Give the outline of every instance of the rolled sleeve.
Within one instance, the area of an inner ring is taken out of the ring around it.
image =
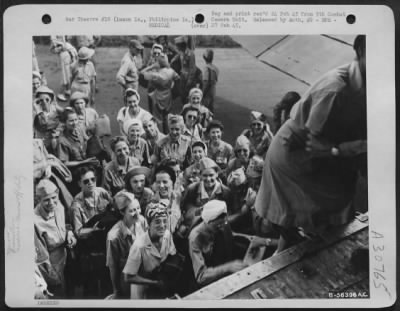
[[[126,264],[123,270],[123,273],[126,274],[133,275],[137,275],[142,264],[142,257],[140,248],[134,243],[131,248],[128,257]]]
[[[333,108],[338,99],[338,93],[329,91],[325,91],[316,92],[316,93],[312,95],[313,104],[310,111],[308,119],[306,123],[306,126],[310,131],[313,135],[317,135],[322,132],[326,123],[327,122]]]

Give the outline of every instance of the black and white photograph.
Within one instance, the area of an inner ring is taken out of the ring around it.
[[[385,6],[185,5],[123,5],[22,5],[9,8],[4,15],[4,200],[5,302],[9,307],[180,308],[236,307],[255,308],[311,308],[388,307],[396,301],[395,90],[394,13]]]
[[[324,298],[345,294],[347,298],[369,298],[366,79],[366,35],[322,35],[224,36],[113,36],[65,35],[33,37],[32,100],[33,104],[34,208],[35,261],[36,299],[225,299]]]

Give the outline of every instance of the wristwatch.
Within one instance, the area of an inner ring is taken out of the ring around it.
[[[340,151],[337,145],[336,145],[332,147],[331,150],[331,155],[335,157],[339,156],[340,152]]]

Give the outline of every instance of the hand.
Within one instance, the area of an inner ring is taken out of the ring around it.
[[[52,174],[51,165],[48,165],[45,170],[44,175],[44,177],[48,179],[49,178],[50,178]]]
[[[326,157],[331,155],[331,150],[333,146],[334,148],[334,144],[330,143],[324,139],[322,138],[318,138],[310,133],[308,133],[307,138],[307,140],[305,150],[308,152],[312,153],[313,156],[318,157]]]
[[[228,268],[229,272],[234,273],[243,269],[247,267],[248,265],[243,262],[244,261],[238,260],[234,260],[228,264]]]
[[[68,231],[67,236],[67,246],[70,248],[74,247],[76,245],[77,241],[72,231]]]

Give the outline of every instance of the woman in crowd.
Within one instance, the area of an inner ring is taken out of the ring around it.
[[[159,66],[159,70],[151,70],[155,67],[153,66],[148,67],[141,71],[146,80],[150,81],[153,88],[149,94],[148,94],[151,99],[153,110],[154,117],[160,122],[160,127],[164,133],[167,133],[167,117],[171,110],[173,102],[171,90],[173,86],[175,81],[179,78],[178,74],[171,68],[170,68],[167,56],[163,54],[157,57],[157,62]]]
[[[88,137],[79,125],[77,114],[72,108],[68,107],[63,111],[62,120],[65,124],[65,127],[58,140],[57,157],[70,169],[73,176],[73,182],[69,185],[71,194],[76,195],[79,190],[75,176],[76,171],[79,166],[86,164],[95,165],[93,166],[99,167],[99,162],[95,157],[91,158],[86,158],[86,150]]]
[[[201,141],[195,141],[192,145],[191,150],[192,148],[192,158],[193,162],[189,167],[185,169],[184,174],[184,182],[185,188],[192,183],[200,181],[200,160],[206,157],[207,151],[207,147],[205,143]]]
[[[95,109],[88,107],[89,101],[87,95],[81,92],[73,92],[70,98],[70,105],[75,111],[78,117],[79,123],[89,137],[95,134],[96,126],[96,122],[99,117]]]
[[[264,158],[272,139],[273,135],[268,124],[266,119],[266,115],[256,111],[251,111],[251,120],[250,129],[246,129],[241,135],[246,136],[249,140],[251,145],[251,149],[254,153],[263,157]]]
[[[140,213],[140,207],[139,202],[131,192],[121,191],[115,195],[114,199],[115,205],[120,214],[121,218],[112,228],[107,234],[106,259],[106,265],[110,271],[110,276],[113,288],[113,299],[124,298],[129,298],[130,292],[129,284],[125,282],[122,272],[128,259],[129,251],[132,245],[138,236],[145,234],[147,230],[147,223],[144,217]]]
[[[217,120],[212,120],[207,127],[206,132],[209,138],[207,146],[208,147],[207,156],[215,161],[222,170],[226,169],[229,161],[233,156],[233,150],[232,146],[228,143],[222,140],[222,136],[224,128],[223,124]]]
[[[54,92],[46,86],[40,86],[36,91],[35,99],[33,108],[34,114],[33,124],[34,126],[34,138],[38,138],[43,139],[46,148],[48,152],[53,154],[56,153],[57,143],[58,138],[63,127],[60,121],[61,117],[62,109],[56,102]]]
[[[36,71],[33,71],[32,74],[32,91],[33,101],[36,97],[36,92],[38,89],[42,84],[42,78],[40,72]]]
[[[122,136],[116,136],[111,140],[110,145],[111,149],[113,152],[112,161],[107,164],[104,169],[104,174],[102,186],[107,190],[113,195],[114,195],[125,187],[125,177],[127,173],[133,168],[140,165],[140,162],[136,158],[129,155],[130,153],[129,144],[126,138]]]
[[[65,288],[64,270],[67,257],[66,246],[71,248],[75,246],[76,240],[69,224],[66,224],[65,219],[64,208],[61,204],[58,198],[58,189],[50,180],[43,179],[37,185],[35,194],[39,202],[34,211],[34,225],[37,236],[40,241],[46,248],[48,252],[50,264],[56,275],[54,277],[59,280],[58,284],[54,287],[49,289],[55,296],[55,298],[64,298]]]
[[[202,104],[203,92],[198,88],[192,88],[189,93],[188,97],[189,101],[189,103],[185,104],[183,107],[182,112],[185,108],[190,107],[194,107],[198,109],[200,113],[200,117],[198,121],[204,129],[205,128],[206,128],[213,117],[213,113],[206,107]]]
[[[127,261],[123,271],[125,281],[131,284],[131,299],[149,299],[164,298],[163,291],[164,283],[154,275],[155,270],[166,260],[169,255],[175,255],[176,251],[170,231],[167,229],[168,219],[168,214],[167,210],[160,201],[159,203],[151,203],[146,210],[146,218],[149,228],[146,233],[137,237],[130,249]]]
[[[124,133],[126,131],[129,144],[130,151],[130,155],[138,160],[140,165],[146,166],[150,166],[150,157],[148,145],[145,139],[140,136],[144,133],[142,123],[139,119],[133,119],[125,121],[124,126]]]
[[[155,153],[155,148],[158,141],[159,141],[166,136],[166,135],[159,131],[156,121],[154,117],[146,117],[143,122],[143,126],[144,132],[143,137],[146,141],[149,147],[150,158],[151,157],[152,159]]]
[[[180,223],[181,217],[181,210],[180,206],[181,198],[181,193],[174,190],[174,186],[176,181],[176,174],[173,169],[168,166],[160,165],[155,171],[154,195],[152,201],[157,202],[162,202],[167,209],[168,213],[168,228],[171,233],[175,232]]]
[[[182,111],[182,115],[184,119],[185,125],[183,132],[183,134],[188,136],[191,140],[191,142],[202,140],[203,134],[203,129],[199,122],[200,117],[200,113],[198,109],[195,107],[189,106]]]
[[[234,153],[235,157],[231,159],[228,163],[228,165],[226,171],[225,170],[226,177],[229,177],[229,174],[233,171],[241,167],[245,168],[246,170],[249,163],[249,160],[252,155],[251,148],[251,143],[247,137],[243,135],[241,135],[237,138],[234,149]]]
[[[125,187],[126,191],[132,193],[139,202],[141,210],[142,215],[144,215],[146,206],[149,204],[154,194],[152,190],[146,186],[149,182],[151,172],[149,168],[141,166],[137,166],[128,171],[125,177]]]
[[[125,107],[120,109],[117,115],[117,120],[120,126],[120,131],[122,135],[127,136],[128,133],[124,131],[124,125],[127,120],[135,119],[139,119],[143,123],[144,120],[153,117],[150,113],[139,106],[140,101],[140,97],[139,92],[132,88],[127,88],[124,93]]]
[[[71,94],[77,91],[79,91],[83,93],[89,98],[89,102],[92,107],[94,106],[94,102],[96,83],[96,72],[93,63],[89,60],[94,54],[94,50],[86,47],[81,47],[78,52],[78,60],[71,67]]]
[[[83,166],[79,168],[77,176],[79,185],[82,191],[76,195],[71,206],[72,222],[75,234],[79,238],[84,238],[93,231],[97,230],[97,228],[84,228],[85,224],[93,217],[106,211],[112,201],[112,197],[110,195],[104,188],[96,187],[96,174],[95,169],[89,166]]]
[[[160,162],[166,159],[175,159],[178,161],[182,168],[186,168],[189,165],[191,157],[190,138],[182,134],[184,126],[184,122],[182,116],[178,115],[169,115],[168,118],[169,134],[158,142],[156,146],[155,159],[156,163]]]
[[[290,115],[290,112],[295,103],[300,100],[300,95],[296,92],[291,91],[285,94],[279,103],[278,103],[274,106],[273,115],[274,129],[274,133],[276,133],[283,124],[285,122],[289,119]]]
[[[199,182],[191,184],[187,189],[181,204],[183,216],[183,223],[186,228],[186,234],[189,234],[191,228],[198,220],[200,215],[199,213],[203,205],[209,201],[214,199],[226,202],[226,203],[229,208],[232,204],[231,199],[232,199],[230,191],[218,178],[220,170],[219,166],[210,158],[202,158],[199,162],[200,172],[201,176]]]

